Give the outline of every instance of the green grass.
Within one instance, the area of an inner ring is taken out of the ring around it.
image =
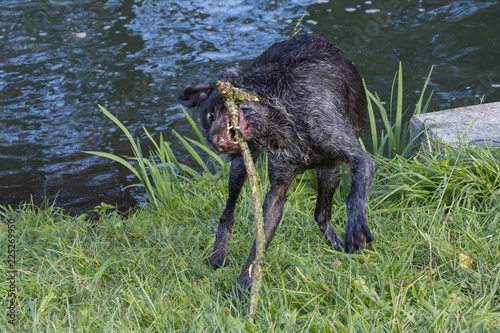
[[[178,196],[173,196],[169,205],[176,208],[140,209],[125,215],[110,211],[95,221],[88,221],[84,216],[68,217],[59,208],[25,206],[15,210],[4,208],[2,215],[13,217],[16,222],[16,258],[17,330],[53,332],[71,331],[94,332],[135,331],[148,332],[231,332],[235,331],[276,332],[304,331],[321,332],[498,332],[500,328],[500,247],[499,243],[500,217],[498,174],[498,156],[487,150],[464,149],[441,158],[379,160],[380,166],[369,200],[369,222],[376,239],[361,254],[351,255],[336,252],[328,247],[314,221],[313,214],[316,195],[297,187],[290,192],[283,221],[265,259],[267,263],[255,321],[248,320],[248,301],[223,301],[221,295],[232,287],[247,256],[254,236],[249,189],[244,189],[236,213],[237,222],[229,252],[229,266],[217,271],[212,271],[208,264],[215,236],[216,225],[228,194],[223,176],[209,182],[184,181],[177,184]],[[346,218],[345,205],[334,205],[334,224],[342,234]],[[7,261],[0,261],[0,297],[5,297],[8,287],[5,276]],[[6,253],[6,225],[0,224],[1,253]],[[11,327],[3,313],[0,317],[0,331],[8,331]],[[469,268],[461,258],[462,254],[473,260]],[[335,267],[336,258],[342,263]]]

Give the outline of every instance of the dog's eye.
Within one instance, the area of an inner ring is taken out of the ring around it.
[[[211,124],[214,119],[214,114],[211,113],[207,113],[206,116],[206,120],[208,124]]]

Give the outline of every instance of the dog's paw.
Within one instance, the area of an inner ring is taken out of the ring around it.
[[[362,224],[358,223],[356,224],[347,225],[344,240],[344,248],[346,253],[354,253],[363,250],[366,246],[367,243],[373,241],[374,237],[371,232],[367,224],[365,223]]]
[[[218,249],[220,250],[214,252],[210,258],[209,260],[211,267],[215,270],[219,269],[220,268],[228,266],[228,260],[226,260],[227,252],[222,249]]]
[[[248,293],[248,291],[247,290],[243,290],[239,284],[236,284],[232,289],[231,291],[227,293],[222,296],[223,300],[230,300],[232,299],[241,301],[245,299],[245,297]]]
[[[343,252],[344,248],[344,243],[341,237],[340,237],[335,229],[331,223],[325,233],[325,237],[330,246],[334,249],[339,252]]]

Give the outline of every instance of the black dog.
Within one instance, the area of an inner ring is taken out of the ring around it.
[[[271,190],[267,193],[263,207],[265,230],[265,249],[269,246],[282,217],[287,190],[296,176],[308,169],[315,168],[319,188],[315,214],[315,219],[330,245],[337,251],[353,252],[364,249],[367,243],[375,239],[368,228],[366,203],[373,176],[377,166],[371,157],[364,152],[357,140],[367,117],[367,103],[362,81],[355,67],[342,50],[323,37],[313,34],[300,34],[289,40],[274,44],[247,67],[228,69],[218,73],[218,79],[231,82],[235,86],[258,96],[260,102],[244,102],[239,105],[240,118],[239,129],[244,139],[250,142],[252,153],[255,159],[260,149],[267,149]],[[233,142],[233,129],[229,128],[228,112],[218,95],[217,86],[213,83],[188,87],[177,99],[184,106],[200,106],[201,122],[207,133],[207,138],[218,152],[231,154],[234,158],[231,165],[229,181],[229,197],[218,228],[214,249],[210,262],[214,269],[221,267],[227,254],[227,248],[234,222],[234,210],[238,196],[246,177],[246,171],[240,153],[239,146]],[[340,162],[348,163],[351,171],[352,184],[347,200],[347,221],[344,243],[331,223],[332,200],[340,180]],[[255,257],[255,244],[238,280],[241,289],[248,289],[251,283],[249,268]]]

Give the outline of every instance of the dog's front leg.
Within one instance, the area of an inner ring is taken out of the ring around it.
[[[243,185],[246,179],[247,173],[241,156],[238,156],[231,162],[229,180],[229,193],[225,208],[220,218],[213,252],[210,258],[210,263],[213,269],[218,269],[224,265],[224,261],[227,255],[228,243],[230,239],[234,223],[234,212],[237,200]],[[251,150],[251,151],[254,162],[258,156],[259,152],[256,148]]]
[[[265,251],[268,248],[274,236],[283,215],[283,208],[286,201],[286,195],[288,188],[299,172],[299,170],[290,166],[290,163],[281,163],[278,167],[275,163],[274,166],[270,157],[269,162],[269,174],[271,187],[266,196],[263,206],[265,241]],[[250,265],[255,264],[256,252],[256,243],[254,242],[248,258],[237,281],[238,285],[233,288],[233,295],[241,298],[242,292],[249,289],[251,285],[252,279],[250,275]]]

